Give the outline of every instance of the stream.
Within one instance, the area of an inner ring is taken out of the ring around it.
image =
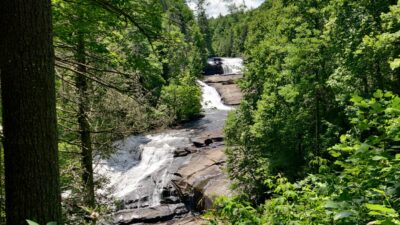
[[[105,177],[109,180],[107,189],[98,191],[110,194],[118,203],[113,216],[114,220],[113,224],[123,224],[154,223],[171,220],[178,216],[192,213],[194,207],[186,200],[182,199],[182,195],[173,181],[179,168],[188,164],[191,157],[187,155],[196,138],[200,133],[222,131],[227,114],[234,107],[225,105],[216,89],[199,80],[198,84],[202,91],[202,109],[204,117],[183,125],[181,129],[174,129],[155,134],[131,136],[114,143],[116,151],[109,159],[96,162],[95,173]],[[228,59],[226,65],[222,64],[227,74],[238,73],[238,68],[242,68],[243,63],[241,59]]]

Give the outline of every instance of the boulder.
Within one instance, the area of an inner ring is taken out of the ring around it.
[[[222,97],[222,101],[227,105],[239,105],[243,96],[239,87],[235,84],[229,84],[225,85],[220,83],[210,83],[209,85],[214,87]]]
[[[211,139],[205,139],[204,143],[205,143],[206,146],[208,146],[213,143],[213,140]]]
[[[206,77],[204,81],[216,89],[221,96],[223,102],[227,105],[239,105],[242,98],[242,94],[240,89],[236,83],[237,81],[243,77],[243,75],[216,75],[212,76]]]
[[[244,77],[242,76],[244,75],[216,75],[212,76],[205,76],[204,82],[209,84],[212,83],[219,83],[232,84],[236,83],[236,81]]]
[[[175,150],[174,151],[174,156],[175,158],[179,157],[183,157],[188,155],[192,153],[192,151],[188,148],[179,148]]]
[[[175,182],[178,187],[183,194],[192,198],[191,200],[197,209],[203,210],[212,208],[213,202],[215,198],[222,195],[226,195],[230,196],[232,194],[229,188],[229,181],[227,176],[224,171],[224,165],[226,158],[223,146],[214,148],[206,149],[202,152],[193,155],[187,164],[179,169],[178,173],[183,177],[179,177]]]
[[[132,209],[119,211],[113,215],[114,219],[114,224],[122,225],[138,223],[154,223],[171,220],[177,215],[181,215],[189,213],[184,204],[180,203],[178,204],[174,204],[162,205],[154,207],[136,209]]]

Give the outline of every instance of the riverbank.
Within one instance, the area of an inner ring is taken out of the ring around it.
[[[212,208],[214,199],[220,196],[232,196],[233,194],[230,188],[230,181],[224,170],[226,161],[226,157],[224,153],[225,147],[223,133],[223,125],[211,130],[203,131],[199,130],[192,140],[192,146],[182,151],[178,151],[185,155],[188,154],[190,158],[179,168],[173,181],[185,199],[191,198],[194,205],[193,212],[201,212]],[[215,75],[205,77],[204,82],[217,90],[223,103],[227,105],[235,106],[239,104],[242,96],[239,88],[236,83],[243,75]],[[182,218],[160,224],[171,225],[191,225],[200,224],[205,221],[200,216],[195,213],[189,213]],[[226,115],[222,118],[225,122]]]

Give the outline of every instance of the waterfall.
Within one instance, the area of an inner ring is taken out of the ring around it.
[[[109,181],[107,190],[100,190],[100,194],[110,192],[113,197],[124,202],[125,207],[136,208],[152,207],[161,205],[163,191],[170,182],[174,166],[174,151],[179,148],[183,148],[190,145],[191,130],[185,129],[180,130],[166,131],[160,134],[131,136],[114,143],[116,151],[109,159],[97,159],[98,163],[94,166],[97,174],[107,177]],[[207,111],[205,119],[198,121],[196,128],[200,124],[207,123],[212,124],[209,126],[223,126],[223,122],[218,115],[222,113],[222,118],[226,117],[225,111],[231,110],[233,108],[223,104],[220,96],[215,88],[209,86],[201,81],[197,81],[202,90],[202,104],[203,110]]]
[[[221,99],[221,97],[215,88],[212,87],[199,80],[198,79],[198,83],[202,89],[202,102],[201,102],[203,110],[204,109],[209,109],[226,110],[230,110],[233,108],[232,107],[224,105]]]
[[[108,160],[100,160],[99,164],[96,168],[96,172],[106,176],[109,180],[109,190],[116,199],[122,199],[126,202],[132,201],[137,202],[138,208],[145,206],[156,206],[160,204],[162,191],[169,181],[168,178],[168,172],[173,161],[173,152],[178,148],[189,145],[190,141],[188,132],[182,131],[174,131],[155,135],[137,136],[131,136],[123,140],[117,141],[114,145],[117,151]]]
[[[235,74],[239,74],[243,73],[243,59],[239,58],[228,58],[225,57],[221,58],[221,65],[223,69],[223,73],[226,75]]]

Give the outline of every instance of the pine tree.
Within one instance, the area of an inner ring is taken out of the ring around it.
[[[0,2],[0,26],[2,34],[0,38],[0,62],[3,111],[6,197],[7,225],[21,225],[26,224],[26,219],[30,219],[43,224],[50,221],[61,223],[61,212],[59,182],[55,97],[54,58],[54,53],[52,45],[52,33],[51,4],[50,0],[26,1],[18,0]]]

